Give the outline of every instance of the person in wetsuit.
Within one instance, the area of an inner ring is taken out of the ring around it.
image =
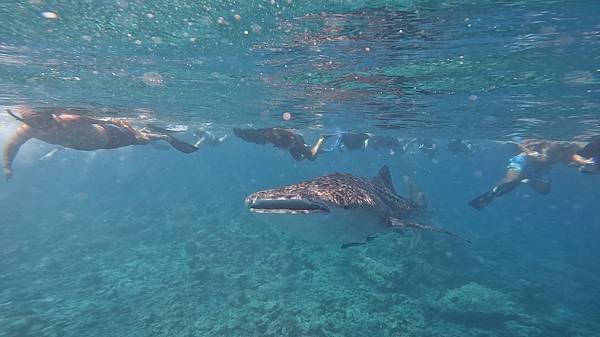
[[[367,133],[356,133],[339,131],[333,134],[329,134],[325,137],[334,137],[335,139],[333,144],[327,148],[321,148],[320,150],[323,152],[332,152],[335,150],[339,150],[341,151],[345,149],[352,151],[358,150],[360,149],[364,150],[366,148],[369,141],[372,136]]]
[[[135,129],[124,120],[112,118],[105,120],[83,115],[69,113],[68,111],[56,109],[50,113],[36,111],[27,106],[20,106],[16,110],[20,113],[20,117],[9,109],[7,112],[22,123],[4,146],[3,174],[7,180],[13,176],[12,164],[21,146],[29,140],[35,138],[50,144],[60,145],[64,147],[78,150],[89,151],[104,149],[112,149],[132,145],[143,145],[155,141],[162,140],[170,143],[173,148],[185,153],[195,152],[198,148],[175,138],[167,134],[154,133],[147,129]]]
[[[590,141],[585,147],[577,152],[573,156],[573,160],[574,164],[579,166],[579,171],[583,173],[590,174],[596,174],[600,173],[600,136],[594,136]]]
[[[454,154],[460,154],[458,153],[468,154],[472,152],[473,150],[473,145],[471,142],[459,139],[454,138],[450,138],[448,141],[447,147],[450,152]]]
[[[245,141],[261,145],[269,143],[278,148],[288,150],[292,157],[297,161],[301,161],[305,159],[313,161],[316,159],[319,150],[323,143],[329,136],[325,135],[322,135],[313,146],[309,147],[305,142],[302,136],[288,129],[276,128],[250,129],[246,129],[234,128],[234,135],[235,135]]]
[[[489,191],[480,195],[468,202],[473,208],[480,210],[486,207],[497,197],[508,193],[521,184],[526,184],[540,194],[546,194],[550,192],[550,183],[547,176],[552,165],[557,164],[561,164],[570,165],[573,161],[574,155],[583,148],[583,144],[579,142],[540,140],[531,139],[521,142],[518,146],[520,153],[510,159],[507,167],[507,171],[503,179]]]
[[[197,138],[197,140],[194,145],[197,147],[199,147],[203,145],[207,145],[216,146],[221,144],[230,136],[226,135],[219,137],[215,136],[214,134],[208,131],[198,129],[193,132],[193,133]]]
[[[399,138],[389,136],[369,135],[367,142],[367,146],[374,149],[379,150],[379,149],[388,150],[390,154],[394,154],[399,152],[402,153],[406,150],[405,149]]]

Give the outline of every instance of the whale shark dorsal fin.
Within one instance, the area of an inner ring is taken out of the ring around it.
[[[377,176],[373,178],[373,182],[390,190],[394,193],[397,194],[397,193],[393,185],[391,174],[387,165],[383,165],[385,166],[382,166],[377,175]]]

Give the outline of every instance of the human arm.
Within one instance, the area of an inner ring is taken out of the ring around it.
[[[586,158],[578,154],[574,154],[572,157],[573,162],[577,165],[590,165],[595,163],[593,159],[594,158]]]
[[[3,174],[8,181],[12,176],[12,165],[13,161],[21,146],[26,142],[33,137],[34,130],[27,125],[21,125],[16,131],[9,139],[4,147],[3,158]]]

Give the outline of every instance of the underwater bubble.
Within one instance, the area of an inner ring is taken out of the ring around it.
[[[44,12],[41,14],[44,18],[49,19],[56,19],[58,18],[58,14],[54,12]]]
[[[146,15],[148,19],[152,19],[156,16],[155,15],[151,13],[147,13]]]
[[[227,23],[223,17],[218,17],[218,18],[216,22],[217,24],[222,25],[227,25]]]
[[[241,20],[241,16],[239,14],[235,14],[234,17],[234,18],[236,21],[240,21]]]
[[[283,120],[288,121],[290,120],[292,116],[290,112],[284,112],[282,116]]]
[[[158,87],[156,86],[161,86],[163,83],[163,79],[161,75],[157,72],[148,72],[143,74],[143,81],[146,85],[153,86]]]
[[[472,102],[477,100],[478,98],[478,96],[476,95],[470,95],[468,98],[469,101],[473,101]]]
[[[82,35],[81,38],[82,40],[90,42],[92,39],[92,37],[88,35]]]

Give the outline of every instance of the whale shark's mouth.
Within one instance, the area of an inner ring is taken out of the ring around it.
[[[302,214],[325,213],[329,213],[329,208],[325,205],[319,202],[301,199],[256,199],[254,200],[247,200],[247,205],[250,210],[255,213],[266,214]]]

